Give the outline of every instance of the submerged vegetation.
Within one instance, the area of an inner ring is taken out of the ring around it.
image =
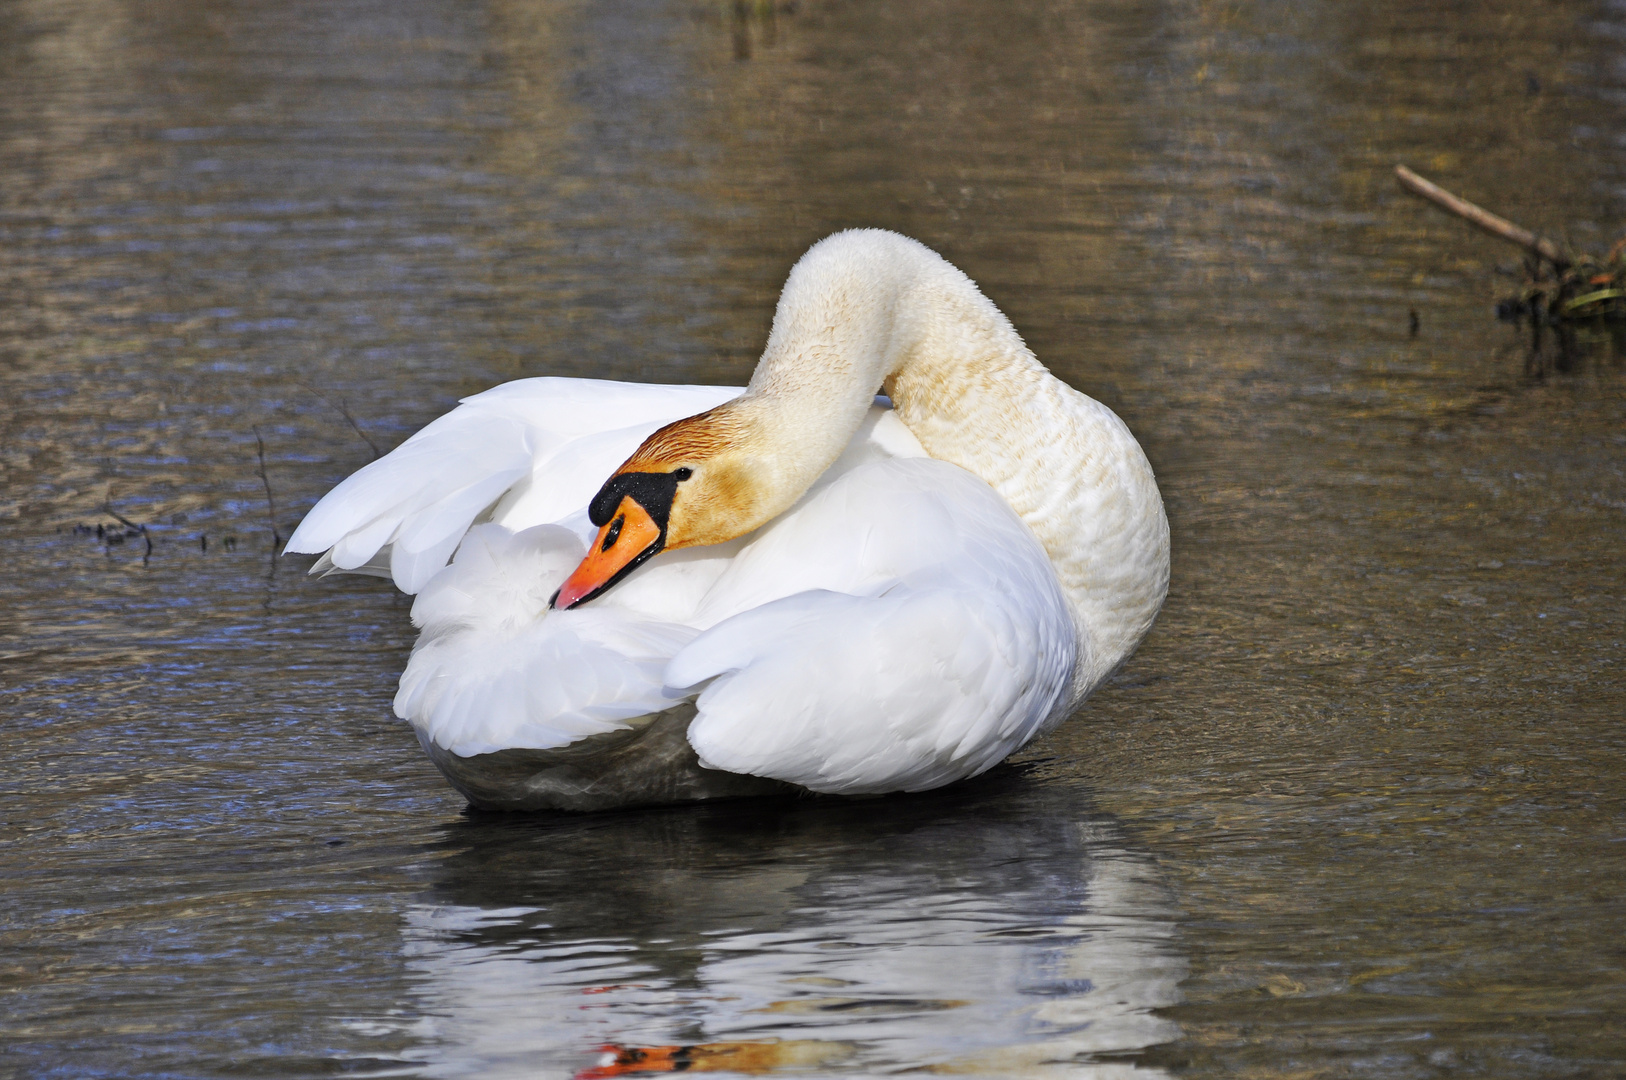
[[[1544,369],[1545,341],[1549,329],[1557,352],[1555,367],[1566,371],[1592,339],[1606,338],[1616,356],[1626,356],[1626,236],[1616,242],[1602,258],[1591,253],[1572,253],[1554,242],[1494,214],[1434,184],[1404,166],[1396,166],[1396,175],[1403,187],[1486,232],[1524,248],[1526,254],[1520,269],[1511,272],[1520,277],[1519,290],[1497,301],[1496,315],[1507,322],[1524,323],[1527,319],[1532,333],[1529,366],[1538,371]]]
[[[1626,323],[1626,239],[1621,239],[1601,258],[1588,253],[1579,254],[1571,261],[1554,261],[1533,253],[1524,260],[1520,291],[1498,302],[1498,316],[1509,320],[1530,319],[1549,323],[1605,320]]]

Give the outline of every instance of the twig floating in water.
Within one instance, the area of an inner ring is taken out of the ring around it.
[[[109,503],[105,507],[105,512],[126,526],[127,530],[132,530],[142,536],[145,543],[145,551],[143,557],[144,564],[153,552],[153,543],[145,525],[138,525],[116,512]]]
[[[1540,236],[1451,193],[1422,177],[1403,165],[1396,165],[1396,176],[1403,187],[1493,235],[1524,247],[1550,262],[1561,271],[1573,262],[1553,241]]]
[[[253,430],[256,436],[258,454],[259,472],[266,491],[268,507],[268,512],[273,534],[273,543],[272,558],[276,557],[277,553],[276,549],[281,546],[281,540],[276,521],[276,516],[273,496],[266,469],[263,439],[256,424]]]
[[[374,461],[383,456],[380,447],[370,438],[347,408],[347,403],[343,398],[336,402],[318,390],[307,384],[301,383],[300,386],[319,398],[340,413],[360,438],[368,445],[372,452]]]

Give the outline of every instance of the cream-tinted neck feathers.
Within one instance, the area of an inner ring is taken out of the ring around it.
[[[919,242],[882,230],[856,230],[833,235],[811,248],[793,269],[780,298],[768,344],[744,395],[712,411],[669,426],[652,436],[620,472],[690,465],[698,474],[680,487],[672,512],[672,546],[715,542],[750,530],[788,509],[842,453],[878,390],[890,394],[898,416],[931,456],[959,465],[993,486],[1037,536],[1050,558],[1072,609],[1080,647],[1073,682],[1073,706],[1129,657],[1151,624],[1168,589],[1168,527],[1151,467],[1128,429],[1110,410],[1053,377],[1028,350],[1010,323],[964,274]]]

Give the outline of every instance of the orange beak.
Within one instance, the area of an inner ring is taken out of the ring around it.
[[[620,580],[664,546],[664,531],[641,505],[629,495],[622,498],[613,516],[600,530],[589,553],[573,572],[553,598],[551,607],[569,609],[598,595]]]

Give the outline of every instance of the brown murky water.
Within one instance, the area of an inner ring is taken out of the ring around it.
[[[1517,255],[1399,194],[1388,172],[1400,160],[1517,220],[1600,250],[1620,231],[1626,200],[1626,11],[1604,2],[1482,5],[799,0],[795,6],[696,2],[13,0],[0,6],[0,717],[9,754],[0,789],[0,1071],[18,1076],[611,1076],[674,1070],[864,1076],[911,1068],[988,1075],[1594,1076],[1626,1070],[1626,756],[1622,544],[1626,536],[1626,372],[1604,349],[1564,372],[1527,364],[1523,334],[1490,319],[1496,267]],[[895,227],[936,247],[985,286],[1053,369],[1122,413],[1159,467],[1175,541],[1173,590],[1157,628],[1120,680],[1021,762],[945,793],[853,805],[749,803],[592,818],[470,818],[388,707],[411,637],[404,604],[374,579],[310,581],[272,546],[327,487],[470,392],[524,374],[738,382],[749,372],[787,266],[816,237],[851,224]]]

